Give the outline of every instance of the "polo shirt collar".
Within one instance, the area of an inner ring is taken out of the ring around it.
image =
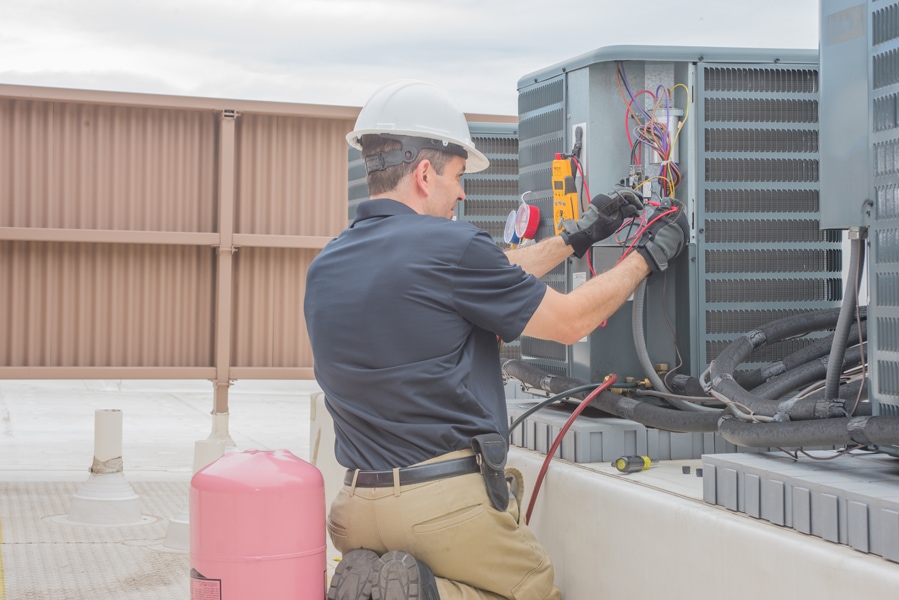
[[[356,209],[356,215],[351,227],[362,221],[370,218],[385,217],[408,214],[417,214],[413,209],[406,205],[397,201],[389,199],[375,199],[361,202]]]

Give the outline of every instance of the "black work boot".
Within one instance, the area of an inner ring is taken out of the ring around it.
[[[369,600],[371,596],[371,576],[374,565],[378,563],[379,557],[374,551],[366,549],[356,549],[345,554],[337,566],[326,596],[327,600]]]
[[[373,567],[371,578],[371,590],[372,600],[439,600],[435,578],[429,567],[422,562],[417,560],[409,553],[402,551],[392,551],[383,555]]]

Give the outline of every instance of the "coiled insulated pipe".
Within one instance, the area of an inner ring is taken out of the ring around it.
[[[760,415],[773,417],[782,410],[781,403],[760,397],[746,390],[735,381],[732,373],[749,357],[753,351],[766,345],[786,338],[832,327],[839,317],[840,309],[829,309],[794,315],[771,322],[745,334],[727,346],[711,364],[709,379],[712,389],[723,396],[748,407],[750,411]],[[839,417],[845,415],[841,403],[825,399],[817,405],[812,412],[816,418]],[[792,418],[790,412],[783,415]]]

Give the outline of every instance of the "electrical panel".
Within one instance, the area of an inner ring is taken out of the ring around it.
[[[829,226],[858,231],[859,236],[867,235],[868,333],[869,396],[875,416],[899,416],[899,109],[899,2],[844,0],[822,0],[820,6],[821,80],[822,142],[827,142],[827,153],[822,148],[822,212]],[[899,445],[881,449],[899,457]]]
[[[820,14],[820,44],[821,100],[820,104],[821,218],[823,227],[847,229],[867,224],[868,174],[868,107],[867,60],[868,52],[865,4],[855,0],[822,0]]]
[[[552,165],[557,154],[571,153],[579,126],[583,135],[582,164],[590,195],[610,194],[629,186],[664,205],[668,196],[683,203],[691,217],[692,242],[667,272],[647,278],[644,324],[648,354],[658,370],[699,376],[731,341],[758,326],[784,316],[838,306],[842,298],[842,234],[821,228],[819,204],[818,53],[813,51],[758,49],[629,46],[606,47],[519,79],[519,193],[530,192],[541,217],[536,239],[554,235]],[[525,337],[521,339],[522,358],[550,373],[599,382],[607,373],[616,373],[620,381],[644,378],[633,342],[631,301],[592,334],[571,346]],[[559,292],[571,291],[590,277],[614,265],[629,242],[625,233],[595,245],[588,259],[570,259],[543,278]],[[809,343],[814,335],[765,346],[746,368],[773,362]],[[664,148],[664,152],[642,139],[650,137]]]

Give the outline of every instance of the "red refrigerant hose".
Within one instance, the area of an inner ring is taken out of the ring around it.
[[[544,477],[552,458],[562,441],[568,430],[577,418],[591,403],[599,394],[606,390],[617,381],[617,377],[613,373],[598,387],[587,396],[574,411],[564,425],[548,451],[536,481],[533,493],[530,499],[529,505],[527,509],[525,522],[528,524]]]

